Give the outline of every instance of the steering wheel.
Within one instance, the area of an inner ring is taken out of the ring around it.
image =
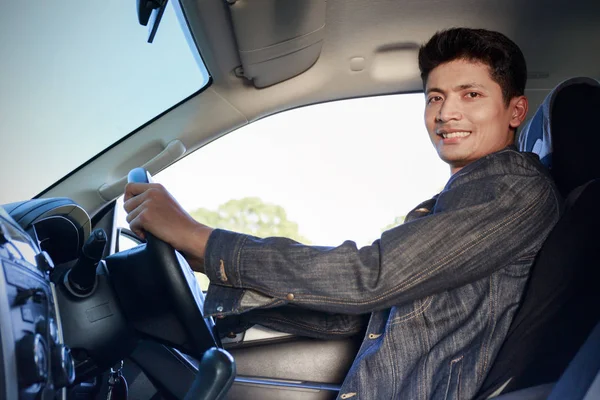
[[[166,301],[172,307],[160,308],[164,318],[171,315],[165,315],[165,310],[175,316],[182,326],[192,350],[191,354],[200,360],[197,376],[185,399],[222,400],[233,383],[236,371],[234,360],[228,352],[220,348],[220,344],[212,318],[204,318],[202,311],[204,303],[204,296],[191,269],[183,256],[167,243],[146,232],[146,245],[126,251],[124,256],[128,267],[138,271],[133,274],[138,276],[137,282],[128,281],[134,286],[138,284],[140,276],[151,276],[154,285],[146,286],[142,283],[138,288],[152,289],[144,295],[147,301],[156,305],[151,296],[162,293],[167,297]],[[134,168],[128,175],[128,182],[149,183],[153,180],[150,175],[144,168]],[[138,324],[148,335],[161,329],[153,331],[160,322],[160,315],[155,315],[154,323],[146,324]],[[151,273],[139,270],[142,268],[152,268]],[[142,311],[141,321],[148,322]],[[141,298],[137,298],[138,312]]]
[[[146,232],[146,245],[141,248],[141,254],[137,254],[134,258],[143,258],[147,261],[140,263],[148,270],[140,273],[151,274],[154,281],[160,284],[161,288],[156,288],[167,297],[165,301],[169,302],[172,307],[168,307],[180,323],[188,339],[188,343],[198,359],[210,348],[218,345],[218,337],[215,333],[214,324],[211,318],[204,318],[202,311],[204,303],[204,296],[191,269],[183,256],[167,243]],[[147,183],[153,182],[150,175],[144,168],[134,168],[128,175],[128,182]]]
[[[211,400],[222,399],[233,382],[236,368],[232,356],[220,347],[213,320],[203,316],[204,296],[194,275],[185,258],[170,245],[146,232],[147,242],[130,249],[112,254],[104,258],[99,266],[92,265],[97,287],[85,296],[76,296],[59,284],[56,291],[57,301],[64,313],[61,319],[66,343],[73,348],[82,350],[76,369],[76,383],[97,375],[118,361],[131,355],[137,344],[138,339],[142,338],[178,349],[200,360],[195,381],[185,399]],[[151,177],[144,169],[138,168],[131,171],[128,177],[129,182],[150,183]],[[57,283],[63,279],[61,274],[57,279]]]

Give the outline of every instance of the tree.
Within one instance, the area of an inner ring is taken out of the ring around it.
[[[246,198],[230,200],[223,204],[219,205],[216,211],[200,208],[190,212],[191,216],[200,222],[212,227],[219,228],[252,235],[263,238],[273,236],[286,237],[308,245],[309,241],[300,234],[297,223],[288,220],[285,209],[281,206],[263,202],[260,198],[254,197],[246,197]]]
[[[403,224],[406,216],[399,216],[394,219],[394,222],[388,225],[382,229],[382,232],[384,232],[393,228],[399,225]]]

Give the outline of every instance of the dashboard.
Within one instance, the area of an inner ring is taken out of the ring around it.
[[[126,321],[109,278],[104,259],[108,252],[107,238],[103,230],[92,231],[90,218],[82,208],[68,198],[51,198],[9,204],[0,207],[0,262],[2,270],[0,274],[0,399],[74,399],[73,388],[78,383],[84,384],[110,368],[133,349],[138,338]]]
[[[49,278],[54,264],[48,252],[42,250],[39,241],[35,239],[35,221],[39,222],[41,237],[46,241],[47,248],[65,257],[78,256],[74,249],[79,243],[74,231],[66,232],[70,248],[59,249],[47,236],[50,232],[50,221],[58,221],[56,229],[64,229],[63,222],[68,220],[71,230],[75,224],[60,214],[66,210],[50,212],[48,207],[43,208],[34,213],[36,218],[29,213],[31,233],[26,232],[6,210],[0,207],[0,262],[2,270],[0,274],[0,351],[2,360],[0,378],[0,398],[11,399],[33,399],[42,398],[66,398],[65,387],[73,382],[75,377],[75,366],[69,347],[65,346],[60,316],[57,304],[56,288]]]
[[[209,349],[217,345],[214,323],[202,316],[203,293],[195,290],[196,281],[185,259],[175,252],[176,264],[159,265],[161,260],[150,245],[143,244],[110,255],[109,238],[101,228],[92,229],[92,222],[85,210],[66,197],[34,200],[0,206],[0,399],[47,400],[95,399],[106,397],[108,372],[140,348],[146,349],[138,364],[147,373],[152,367],[176,360],[184,371],[191,371],[190,362],[178,352],[164,349],[175,349],[199,358]],[[178,377],[159,367],[158,379],[166,379],[179,385],[169,392],[183,391],[176,397],[183,397],[191,384],[189,375]],[[160,272],[180,277],[182,287],[175,292],[191,294],[178,303],[162,279],[156,279]],[[230,356],[218,354],[208,363],[231,366]],[[215,382],[210,381],[197,386],[196,393],[213,390]],[[182,319],[177,313],[183,307],[189,308]],[[146,362],[149,354],[158,356]],[[155,343],[155,347],[140,344]]]

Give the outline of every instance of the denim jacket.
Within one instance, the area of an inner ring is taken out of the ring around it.
[[[358,248],[354,242],[347,241],[336,247],[306,246],[285,238],[261,238],[220,230],[212,232],[207,245],[205,262],[206,272],[211,281],[205,304],[205,315],[227,316],[236,315],[241,324],[259,323],[267,327],[319,338],[334,338],[355,334],[364,329],[365,318],[369,319],[364,340],[340,391],[339,398],[356,400],[387,399],[467,399],[475,396],[498,352],[520,301],[534,257],[559,217],[562,201],[549,175],[534,154],[519,152],[511,146],[468,165],[452,176],[440,194],[416,207],[408,216],[405,223],[386,232],[370,246]]]

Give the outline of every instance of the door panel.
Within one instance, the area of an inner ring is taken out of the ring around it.
[[[313,389],[295,388],[291,387],[287,388],[276,386],[257,385],[244,383],[240,383],[236,381],[229,392],[226,398],[228,400],[248,400],[252,399],[269,400],[331,400],[336,398],[338,391],[318,390]]]
[[[278,343],[260,341],[248,346],[227,349],[234,357],[237,369],[237,378],[227,397],[228,400],[247,399],[294,399],[311,400],[335,398],[359,348],[361,340],[360,335],[352,338],[328,341],[304,338],[292,338],[282,343],[280,338]]]

